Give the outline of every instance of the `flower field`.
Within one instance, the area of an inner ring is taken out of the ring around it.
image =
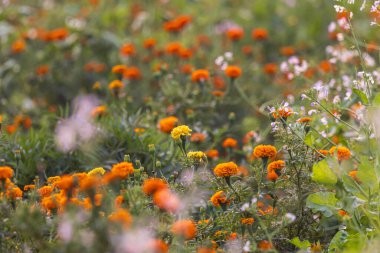
[[[1,0],[0,5],[0,253],[49,253],[146,253],[185,252],[208,253],[299,252],[378,252],[380,245],[380,73],[379,62],[380,1],[370,0],[136,0],[27,0]]]

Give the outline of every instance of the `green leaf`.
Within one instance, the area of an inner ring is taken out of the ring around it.
[[[291,243],[300,249],[306,249],[311,246],[311,243],[307,240],[302,241],[298,238],[300,237],[295,237],[289,242]]]
[[[334,193],[328,192],[317,192],[319,193],[315,193],[308,196],[306,203],[307,206],[315,211],[319,211],[323,213],[326,217],[328,217],[332,216],[334,212],[337,208],[337,203],[338,201]]]
[[[342,230],[343,231],[338,231],[334,236],[330,243],[328,251],[331,252],[339,252],[342,248],[343,250],[344,245],[347,240],[347,237],[348,235],[346,231]]]
[[[326,160],[323,160],[313,165],[313,167],[312,180],[318,183],[328,185],[335,185],[337,182],[337,177],[334,173],[330,168]]]
[[[365,93],[362,91],[358,89],[353,89],[353,92],[357,95],[364,104],[368,104],[369,102],[369,101]]]
[[[380,92],[376,94],[372,102],[374,106],[375,105],[380,105]]]
[[[315,137],[312,132],[310,132],[305,136],[304,143],[310,147],[314,146],[315,141]]]

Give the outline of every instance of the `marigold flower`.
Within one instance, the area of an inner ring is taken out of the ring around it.
[[[151,240],[149,243],[149,249],[153,250],[152,251],[152,253],[164,253],[168,252],[169,248],[168,244],[163,241],[159,239],[154,239],[156,240]]]
[[[181,236],[185,239],[188,240],[195,238],[197,231],[195,224],[193,220],[177,220],[172,226],[172,230],[171,228],[172,233],[176,235]]]
[[[250,225],[254,223],[254,218],[242,218],[241,221],[242,224]]]
[[[154,47],[156,44],[156,40],[152,38],[147,38],[149,39],[145,39],[143,43],[143,47],[146,49],[150,49]]]
[[[276,64],[274,63],[268,63],[264,65],[264,73],[266,73],[268,75],[272,75],[276,74],[278,68]]]
[[[176,213],[178,210],[180,206],[180,199],[168,189],[161,189],[163,190],[156,191],[153,196],[153,203],[159,208],[168,212],[172,213]]]
[[[113,65],[112,72],[112,73],[117,74],[124,74],[127,70],[127,66],[123,65],[115,65],[114,67]]]
[[[203,82],[208,80],[209,78],[209,71],[204,69],[199,69],[192,72],[191,80],[194,82]]]
[[[295,54],[296,52],[294,48],[290,46],[284,46],[286,47],[282,47],[280,50],[280,53],[284,56],[291,56]]]
[[[16,53],[15,54],[23,52],[25,50],[26,44],[24,40],[15,40],[17,41],[13,42],[12,47],[12,53]]]
[[[101,116],[106,114],[107,106],[103,105],[102,106],[98,106],[94,108],[91,112],[91,115],[94,117]]]
[[[213,90],[215,91],[211,91],[211,94],[216,97],[219,98],[223,97],[225,93],[223,91],[217,90]]]
[[[330,153],[329,152],[328,150],[327,150],[322,149],[318,150],[318,152],[325,156],[326,156]]]
[[[265,40],[268,38],[268,31],[266,29],[262,28],[258,28],[253,30],[252,29],[252,34],[251,34],[253,39],[260,41]]]
[[[56,195],[46,197],[41,200],[41,205],[45,210],[50,212],[50,211],[58,208],[58,205],[60,197],[58,194],[54,194]]]
[[[179,55],[180,51],[182,48],[182,47],[181,43],[177,42],[171,42],[166,45],[166,49],[165,50],[167,54],[172,55]]]
[[[271,181],[275,181],[279,178],[278,174],[274,171],[272,170],[273,171],[269,171],[267,175],[267,179]]]
[[[204,142],[206,138],[206,135],[202,133],[192,133],[190,140],[191,142],[200,143]]]
[[[349,216],[347,212],[344,210],[340,209],[339,211],[338,209],[338,214],[343,217],[345,217]]]
[[[141,79],[142,75],[140,70],[139,69],[139,68],[132,66],[128,68],[127,69],[124,73],[124,77],[131,80],[137,80]]]
[[[49,184],[53,184],[61,180],[61,177],[59,176],[52,176],[54,177],[49,177],[47,180],[47,181]]]
[[[232,138],[227,138],[223,141],[222,146],[224,148],[236,148],[238,147],[238,143],[236,139]]]
[[[43,76],[47,74],[49,70],[49,66],[47,65],[42,65],[38,66],[36,70],[36,74],[39,76]]]
[[[307,123],[312,121],[312,118],[308,117],[304,117],[300,118],[296,121],[299,123]]]
[[[119,80],[115,80],[113,81],[110,83],[109,83],[108,87],[110,90],[119,89],[123,88],[124,86],[124,84]]]
[[[15,125],[7,125],[6,127],[6,131],[8,134],[12,134],[16,132],[17,130],[17,126]]]
[[[174,140],[178,140],[179,139],[183,136],[190,136],[192,131],[187,125],[182,125],[174,128],[171,132],[171,136]]]
[[[34,190],[36,186],[32,184],[28,185],[25,185],[24,187],[24,191]]]
[[[225,191],[219,191],[215,193],[210,199],[214,206],[218,207],[222,205],[228,205],[230,202],[227,198],[224,192]]]
[[[125,179],[126,178],[130,175],[134,173],[134,168],[132,163],[126,162],[123,162],[116,164],[112,166],[111,173],[113,174],[117,177],[121,179]]]
[[[261,250],[268,250],[273,249],[273,247],[272,243],[268,242],[270,241],[263,240],[258,243],[258,248]]]
[[[12,188],[7,190],[6,195],[9,198],[15,200],[21,198],[22,198],[23,194],[22,190],[18,187],[12,187]]]
[[[71,175],[65,175],[61,177],[59,181],[57,181],[54,185],[58,187],[58,188],[66,191],[72,189],[74,186],[74,177]]]
[[[229,177],[238,174],[239,170],[237,165],[233,162],[229,162],[225,163],[221,163],[217,165],[214,169],[214,172],[216,176],[221,177]]]
[[[42,197],[46,197],[50,196],[53,191],[53,188],[50,186],[44,186],[42,187],[37,190],[40,196]]]
[[[8,179],[13,177],[14,173],[13,169],[11,167],[7,166],[0,166],[0,180],[3,180]]]
[[[79,186],[82,191],[88,191],[96,188],[99,187],[99,186],[101,182],[99,177],[95,175],[91,175],[93,176],[88,176],[82,180],[80,181]]]
[[[120,49],[120,51],[121,55],[126,56],[131,56],[135,55],[136,51],[134,45],[132,44],[124,44]]]
[[[279,160],[269,163],[267,168],[268,172],[273,172],[271,171],[277,172],[275,171],[280,170],[284,168],[285,166],[285,162],[282,160]]]
[[[360,184],[361,182],[357,176],[358,171],[356,170],[352,170],[354,171],[350,171],[348,174],[350,177],[358,183]]]
[[[286,119],[287,118],[293,114],[294,114],[293,110],[291,108],[287,107],[281,107],[276,110],[276,111],[272,113],[273,118],[277,119],[280,118]]]
[[[217,252],[214,248],[204,247],[200,247],[197,249],[197,253],[215,253]]]
[[[225,69],[225,73],[227,77],[234,79],[240,76],[242,72],[240,67],[236,66],[229,66]]]
[[[339,161],[346,160],[350,159],[351,155],[351,153],[349,149],[345,147],[339,146],[340,147],[333,146],[329,151],[330,154],[333,155],[337,152],[337,156]]]
[[[191,151],[187,153],[187,157],[190,159],[201,162],[202,161],[206,158],[206,156],[204,152],[200,151]]]
[[[327,60],[322,61],[319,65],[319,67],[323,72],[327,73],[333,71],[333,65]]]
[[[226,35],[230,40],[235,41],[242,39],[244,35],[244,30],[240,28],[236,28],[238,27],[229,29],[226,31]]]
[[[213,149],[206,151],[206,156],[209,158],[213,159],[217,159],[219,156],[219,154],[218,150],[214,149]]]
[[[163,180],[159,178],[150,178],[145,180],[144,181],[142,187],[143,192],[147,195],[151,195],[158,191],[165,189],[169,188],[168,187],[167,183]]]
[[[108,220],[109,220],[116,223],[120,223],[126,228],[130,227],[131,224],[133,219],[129,212],[126,210],[121,208],[119,209],[108,216]]]
[[[274,158],[277,154],[277,150],[274,146],[270,145],[260,145],[256,146],[253,153],[255,157],[260,158]]]
[[[164,118],[159,121],[158,123],[158,127],[160,130],[161,131],[165,133],[170,133],[176,125],[178,121],[178,118],[173,116],[169,116],[169,117]]]

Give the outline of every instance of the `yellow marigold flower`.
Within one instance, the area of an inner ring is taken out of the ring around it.
[[[112,81],[110,84],[109,82],[108,88],[111,90],[115,89],[119,89],[123,87],[125,85],[119,80],[116,80]]]
[[[214,169],[214,172],[216,176],[221,177],[229,177],[233,175],[235,175],[239,173],[239,169],[237,165],[233,162],[230,162],[226,163],[221,163],[217,165]]]
[[[276,148],[274,146],[270,145],[259,145],[256,147],[255,148],[253,153],[255,157],[260,158],[273,158],[276,156],[277,152]]]
[[[215,193],[210,199],[210,200],[213,204],[214,206],[218,207],[222,204],[224,204],[228,205],[229,203],[225,194],[224,191],[219,191]]]
[[[171,132],[171,137],[175,140],[177,140],[181,138],[181,136],[190,136],[192,131],[187,125],[180,125],[182,126],[175,127]]]
[[[3,180],[8,179],[12,177],[14,173],[12,168],[8,166],[0,166],[0,180]]]
[[[243,224],[249,225],[254,223],[254,218],[242,218],[241,221],[242,225]]]
[[[96,167],[98,168],[95,168],[87,173],[87,175],[91,176],[98,175],[104,175],[105,173],[105,169],[101,167]]]
[[[280,160],[276,161],[269,163],[267,168],[268,172],[270,172],[280,170],[285,167],[285,162],[283,160]]]
[[[201,161],[205,159],[206,157],[205,153],[201,151],[190,151],[191,152],[188,152],[187,156],[190,160],[191,159],[198,161]]]
[[[337,152],[337,156],[339,161],[346,160],[350,159],[351,155],[351,153],[349,149],[345,147],[340,146],[340,147],[333,146],[329,151],[330,154],[333,155]]]

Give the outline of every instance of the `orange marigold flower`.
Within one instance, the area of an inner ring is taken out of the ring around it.
[[[38,66],[36,70],[36,74],[39,76],[43,76],[47,74],[49,70],[49,66],[47,65],[42,65]]]
[[[82,191],[86,191],[91,190],[97,188],[101,184],[100,177],[99,177],[95,175],[91,175],[93,176],[88,176],[81,180],[79,184],[79,186]]]
[[[6,196],[9,198],[15,200],[21,198],[22,198],[23,194],[22,190],[18,187],[14,187],[12,188],[8,190],[7,189]]]
[[[195,224],[193,220],[177,220],[172,226],[172,230],[171,228],[172,233],[176,235],[181,236],[185,239],[188,240],[195,238],[197,231]]]
[[[130,227],[130,226],[132,222],[132,217],[128,211],[124,209],[118,209],[118,210],[114,212],[108,216],[108,220],[109,220],[116,223],[120,223],[126,228]]]
[[[214,88],[219,89],[225,89],[225,85],[226,86],[224,82],[224,79],[220,76],[214,76],[213,80],[213,84]]]
[[[158,191],[165,189],[169,188],[168,187],[167,183],[163,180],[159,178],[150,178],[145,180],[144,181],[142,187],[143,192],[147,195],[151,195]]]
[[[125,200],[123,196],[122,195],[118,195],[115,199],[115,207],[117,208],[121,208],[123,203],[125,202]]]
[[[126,72],[127,70],[127,66],[123,65],[115,65],[114,67],[113,65],[112,72],[112,73],[117,74],[122,74]]]
[[[275,181],[279,178],[278,174],[274,171],[272,170],[273,171],[269,171],[267,175],[267,179],[271,181]]]
[[[164,210],[172,213],[176,213],[178,210],[180,206],[180,199],[168,189],[161,189],[163,190],[156,191],[153,196],[153,202],[156,206],[162,210]]]
[[[26,44],[24,40],[15,40],[17,41],[13,42],[12,47],[12,53],[20,53],[24,51],[26,46]]]
[[[12,134],[16,132],[17,130],[17,126],[13,124],[14,125],[7,125],[6,127],[6,131],[8,134]]]
[[[29,129],[32,125],[32,121],[30,117],[29,116],[25,116],[23,119],[23,120],[22,124],[25,129]]]
[[[253,39],[260,41],[262,40],[266,40],[268,37],[268,31],[266,29],[262,28],[259,28],[252,30],[252,34],[251,34]]]
[[[275,173],[278,170],[280,170],[284,168],[285,166],[285,162],[282,160],[279,160],[269,163],[267,168],[268,172],[274,171]]]
[[[350,171],[348,174],[350,177],[358,183],[362,183],[361,182],[357,176],[358,171],[357,170],[352,170],[354,171]]]
[[[190,140],[191,142],[200,143],[204,142],[206,138],[206,135],[202,133],[192,133]]]
[[[223,97],[225,93],[223,91],[217,90],[213,90],[215,91],[211,91],[211,94],[216,97],[219,98]]]
[[[203,82],[208,80],[209,78],[209,71],[204,69],[199,69],[192,72],[192,78],[191,76],[192,81],[197,82]]]
[[[131,80],[137,80],[141,79],[142,75],[140,70],[139,69],[139,68],[133,66],[128,68],[127,69],[124,73],[124,77]]]
[[[350,159],[351,155],[351,153],[349,149],[345,147],[339,146],[340,147],[333,146],[329,151],[330,154],[333,155],[337,152],[337,156],[339,161],[346,160]]]
[[[115,89],[119,89],[123,88],[124,84],[119,80],[116,80],[112,81],[110,84],[109,82],[108,88],[111,90]]]
[[[59,181],[57,181],[54,185],[58,187],[59,189],[66,190],[66,191],[72,189],[74,186],[74,177],[71,175],[65,175],[61,177]]]
[[[276,74],[277,70],[278,69],[277,64],[273,63],[268,63],[264,65],[264,73],[269,74],[267,75],[272,75]]]
[[[200,247],[197,249],[197,253],[215,253],[217,252],[214,248],[204,247]]]
[[[159,121],[158,123],[158,127],[160,130],[161,131],[165,133],[169,133],[173,130],[176,125],[178,121],[178,118],[173,116],[169,116],[169,117],[164,118]]]
[[[274,158],[277,154],[277,150],[274,146],[270,145],[260,145],[256,146],[253,153],[255,157],[260,158]]]
[[[233,162],[229,162],[225,163],[221,163],[217,165],[214,169],[214,172],[216,176],[221,177],[229,177],[238,174],[239,170],[237,165]]]
[[[3,180],[8,179],[13,177],[14,173],[13,169],[11,167],[7,166],[0,166],[0,180]]]
[[[120,49],[120,51],[121,55],[126,56],[131,56],[135,55],[136,51],[135,52],[135,48],[133,44],[124,44]]]
[[[227,77],[234,79],[240,76],[242,72],[240,67],[236,66],[229,66],[225,69],[225,73]]]
[[[258,244],[258,248],[261,250],[268,250],[273,249],[273,247],[272,243],[268,242],[270,241],[264,240],[262,242],[261,240]]]
[[[50,186],[44,186],[42,187],[37,190],[40,196],[42,197],[46,197],[50,196],[53,191],[53,188]]]
[[[343,217],[348,216],[349,216],[347,212],[344,210],[340,209],[339,211],[338,209],[338,214]]]
[[[285,118],[285,119],[292,115],[294,113],[292,109],[288,107],[281,107],[276,110],[276,111],[272,113],[273,118],[277,119],[280,118]]]
[[[244,30],[240,28],[236,27],[237,28],[232,28],[227,30],[226,32],[226,36],[233,41],[236,41],[242,39],[244,35]]]
[[[328,150],[327,150],[322,149],[318,150],[318,152],[325,156],[326,156],[330,153],[329,152]]]
[[[167,54],[172,55],[179,55],[182,48],[182,47],[181,43],[177,42],[172,42],[167,44],[165,50]]]
[[[106,114],[107,106],[103,105],[99,106],[98,106],[94,108],[91,112],[91,115],[94,117],[102,116]]]
[[[254,218],[242,218],[241,221],[242,225],[243,224],[249,225],[254,223]]]
[[[147,38],[149,39],[145,39],[143,43],[143,47],[146,49],[150,49],[154,47],[156,44],[156,40],[152,38]]]
[[[182,73],[187,75],[191,74],[193,70],[193,66],[190,64],[184,64],[186,65],[181,66],[181,71]]]
[[[226,196],[224,192],[225,191],[217,191],[210,199],[214,206],[219,207],[221,205],[228,205],[230,201],[226,199],[228,198]]]
[[[24,191],[27,191],[35,189],[36,186],[32,184],[28,185],[25,185],[24,187]]]
[[[217,159],[219,157],[219,153],[218,150],[214,149],[212,149],[205,152],[205,153],[208,158]]]
[[[296,121],[299,123],[307,123],[312,121],[312,118],[308,117],[304,117],[300,118]]]
[[[127,178],[130,175],[134,173],[134,168],[132,163],[126,162],[123,162],[116,164],[112,166],[111,173],[112,173],[118,177],[118,178],[123,179]]]
[[[227,138],[223,141],[222,146],[224,148],[236,148],[238,147],[238,143],[236,139],[232,138]]]
[[[284,56],[291,56],[295,54],[296,52],[294,48],[290,46],[284,46],[286,47],[282,47],[280,50],[280,53]]]
[[[58,205],[60,198],[58,194],[54,194],[56,195],[46,197],[41,200],[41,205],[45,210],[50,212],[50,211],[58,208]]]
[[[164,253],[168,252],[169,248],[168,244],[163,241],[159,239],[154,239],[156,240],[151,240],[149,243],[149,249],[152,250],[152,253]]]
[[[327,73],[328,72],[334,71],[333,70],[333,65],[327,60],[322,61],[319,65],[319,67],[322,71]]]

